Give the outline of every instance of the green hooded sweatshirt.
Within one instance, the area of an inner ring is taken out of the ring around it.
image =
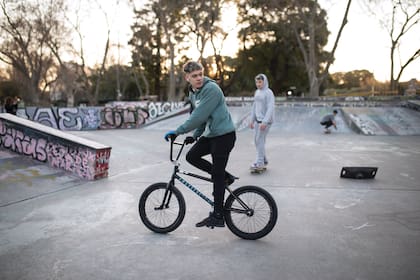
[[[208,77],[204,77],[203,86],[194,92],[190,87],[189,97],[193,110],[189,118],[175,130],[177,134],[184,134],[196,129],[193,135],[194,139],[202,136],[210,138],[226,134],[235,131],[235,126],[226,104],[223,92],[214,80],[209,79]]]

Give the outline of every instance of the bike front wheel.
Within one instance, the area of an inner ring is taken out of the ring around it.
[[[229,229],[236,235],[244,239],[255,240],[263,237],[270,233],[276,224],[278,212],[277,211],[277,206],[274,199],[268,192],[261,188],[256,186],[243,186],[233,191],[226,200],[225,205],[225,222]]]
[[[146,188],[139,200],[139,214],[141,219],[145,226],[154,232],[159,233],[167,233],[172,231],[179,227],[185,216],[186,207],[185,205],[185,201],[182,194],[175,186],[171,186],[168,188],[167,183],[155,183]]]

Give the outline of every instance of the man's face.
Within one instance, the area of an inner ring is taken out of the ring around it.
[[[191,85],[193,89],[197,89],[202,87],[203,85],[203,71],[201,70],[197,70],[190,73],[186,74],[186,79]]]
[[[257,79],[255,80],[256,86],[258,89],[262,89],[264,84],[264,81],[260,79]]]

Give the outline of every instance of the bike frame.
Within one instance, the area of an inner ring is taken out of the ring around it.
[[[196,194],[205,201],[212,206],[214,206],[214,202],[186,180],[182,177],[177,174],[181,173],[185,175],[193,177],[210,182],[212,182],[211,178],[204,177],[197,174],[192,173],[183,171],[180,171],[178,166],[174,166],[174,169],[172,177],[169,183],[169,184],[173,186],[174,184],[174,180],[176,179]]]
[[[175,185],[175,180],[180,182],[196,194],[205,201],[212,206],[214,206],[214,202],[186,180],[177,173],[179,173],[196,178],[209,182],[213,182],[214,181],[210,178],[189,172],[184,171],[180,170],[179,158],[185,145],[185,141],[182,143],[176,142],[171,138],[170,160],[174,165],[174,169],[170,180],[167,186],[162,204],[159,208],[163,208],[163,207],[167,208],[171,198],[171,192],[169,192],[170,188]],[[226,185],[226,190],[232,195],[234,196],[244,209],[228,209],[231,211],[239,212],[241,213],[252,214],[252,210],[238,197],[234,194],[232,190]],[[173,159],[173,144],[181,146],[175,159]]]

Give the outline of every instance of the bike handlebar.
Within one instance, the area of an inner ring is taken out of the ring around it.
[[[178,160],[181,154],[184,147],[187,143],[186,144],[186,139],[185,137],[181,144],[181,142],[176,142],[176,137],[170,137],[170,161],[173,162]],[[173,147],[174,145],[178,145],[181,146],[180,150],[179,150],[177,155],[174,161],[173,156]]]

